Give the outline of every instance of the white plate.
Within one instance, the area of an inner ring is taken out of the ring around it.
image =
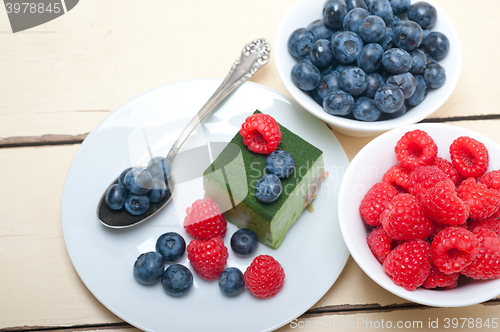
[[[67,249],[77,273],[96,298],[120,318],[141,329],[149,331],[266,331],[273,330],[293,320],[315,304],[331,287],[341,272],[349,255],[339,228],[337,210],[337,196],[343,174],[348,165],[348,160],[340,144],[324,123],[302,109],[290,99],[258,84],[247,82],[231,95],[218,111],[204,121],[191,136],[181,151],[204,145],[208,142],[219,141],[228,142],[236,133],[246,117],[257,109],[273,116],[282,124],[324,151],[325,166],[330,175],[322,185],[323,190],[313,203],[314,212],[305,211],[290,230],[282,246],[277,251],[260,244],[256,254],[270,254],[283,265],[286,275],[284,288],[274,297],[266,300],[259,300],[246,291],[234,298],[225,297],[219,289],[217,281],[208,282],[194,274],[194,287],[184,298],[174,298],[167,295],[159,282],[152,286],[143,286],[135,281],[132,272],[133,264],[140,253],[154,250],[156,239],[165,232],[174,231],[190,240],[181,225],[185,215],[185,207],[203,196],[201,177],[178,186],[172,202],[153,219],[132,228],[119,230],[106,228],[96,219],[96,208],[103,189],[127,167],[147,161],[148,157],[143,137],[145,132],[154,155],[166,155],[177,135],[221,83],[221,79],[204,79],[180,82],[164,86],[142,94],[115,110],[92,131],[83,143],[73,161],[66,179],[62,201],[62,226]],[[229,250],[228,266],[238,267],[244,272],[253,258],[237,258],[230,248],[229,241],[237,227],[229,223],[225,243]],[[180,262],[192,269],[185,254]],[[174,165],[174,174],[181,165]]]
[[[388,130],[418,122],[432,114],[444,104],[454,90],[458,82],[462,66],[462,49],[458,34],[451,20],[434,0],[424,0],[437,8],[438,16],[436,24],[430,31],[440,31],[448,37],[450,42],[450,52],[444,59],[437,61],[446,69],[447,81],[441,88],[435,90],[429,89],[429,93],[423,102],[399,118],[381,121],[369,122],[358,121],[328,114],[309,95],[296,87],[292,82],[290,78],[291,69],[297,61],[288,53],[287,42],[290,34],[298,28],[306,27],[309,23],[322,18],[322,11],[325,0],[297,0],[290,8],[282,19],[276,33],[274,49],[277,70],[280,77],[287,90],[296,101],[308,111],[322,120],[328,123],[336,130],[349,136],[364,137],[376,135]],[[413,4],[420,0],[412,0]]]

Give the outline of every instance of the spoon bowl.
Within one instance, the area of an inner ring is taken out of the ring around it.
[[[166,182],[167,188],[166,196],[160,201],[156,203],[150,202],[150,207],[143,215],[132,215],[123,208],[119,210],[111,210],[105,202],[105,197],[110,187],[118,183],[118,178],[106,188],[106,190],[100,199],[97,209],[98,219],[106,226],[112,228],[125,228],[137,225],[155,215],[166,205],[170,202],[175,191],[175,182],[173,176],[170,176]],[[142,168],[146,168],[144,164]]]

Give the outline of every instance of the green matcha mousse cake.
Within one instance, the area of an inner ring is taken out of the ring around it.
[[[277,150],[284,150],[290,153],[295,161],[295,170],[289,178],[282,180],[282,193],[276,201],[266,204],[257,200],[254,193],[257,180],[266,173],[265,167],[267,155],[254,153],[244,145],[242,136],[238,132],[216,159],[204,172],[204,184],[205,196],[210,197],[218,204],[226,219],[240,228],[252,229],[257,235],[260,242],[272,248],[278,248],[282,243],[289,228],[293,225],[304,209],[315,197],[321,181],[326,177],[323,160],[323,152],[281,125],[280,126],[282,138]]]

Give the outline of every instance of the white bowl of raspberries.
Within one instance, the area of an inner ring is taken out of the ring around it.
[[[418,122],[436,111],[449,98],[459,79],[462,63],[462,52],[459,37],[451,21],[440,7],[431,0],[422,1],[414,0],[298,0],[283,17],[276,34],[275,43],[276,64],[280,78],[288,91],[296,101],[308,111],[329,124],[336,130],[349,136],[362,137],[371,136],[396,128]]]
[[[421,304],[440,307],[455,307],[472,305],[486,301],[500,295],[500,146],[493,141],[475,132],[456,126],[441,124],[416,124],[392,130],[378,137],[365,146],[353,159],[344,176],[339,193],[339,220],[342,233],[351,255],[366,274],[382,287],[403,298]]]

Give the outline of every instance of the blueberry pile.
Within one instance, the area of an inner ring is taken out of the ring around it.
[[[266,159],[266,169],[269,173],[262,176],[257,182],[255,188],[255,195],[258,200],[263,203],[270,203],[275,201],[280,196],[282,189],[281,179],[290,177],[295,169],[295,162],[291,154],[283,150],[276,150],[271,152]]]
[[[172,264],[176,262],[183,256],[186,249],[186,243],[182,236],[174,232],[169,232],[160,236],[156,243],[156,251],[153,251],[141,254],[134,263],[133,272],[135,278],[140,284],[150,285],[155,284],[161,277],[161,283],[166,293],[172,296],[179,297],[184,295],[192,288],[193,282],[193,276],[190,270],[186,267],[180,264]],[[171,264],[167,269],[165,271],[165,264]]]
[[[105,197],[105,202],[110,209],[115,210],[120,210],[124,207],[131,215],[143,215],[149,208],[151,203],[157,203],[163,200],[167,195],[168,189],[167,184],[167,180],[171,172],[171,166],[168,160],[162,157],[154,157],[148,164],[146,169],[135,167],[128,168],[121,173],[118,179],[118,183],[111,186],[108,190]]]
[[[433,6],[425,2],[417,2],[411,5],[411,0],[327,0],[323,7],[323,18],[310,23],[307,27],[295,30],[288,39],[288,52],[298,60],[291,70],[291,79],[295,86],[308,93],[328,114],[363,121],[387,120],[401,116],[424,100],[427,94],[428,88],[436,89],[444,85],[446,78],[445,69],[435,61],[445,58],[450,48],[450,43],[446,35],[437,31],[431,31],[437,20],[437,11]]]

